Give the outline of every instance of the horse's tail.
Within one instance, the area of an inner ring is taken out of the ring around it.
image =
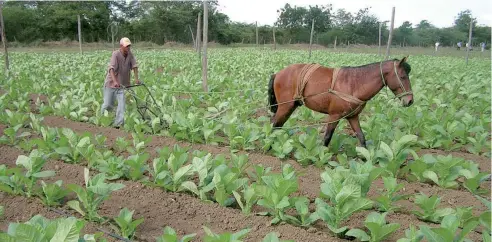
[[[274,88],[274,82],[276,75],[277,74],[272,74],[270,78],[268,89],[268,93],[270,109],[271,112],[276,113],[278,108]]]

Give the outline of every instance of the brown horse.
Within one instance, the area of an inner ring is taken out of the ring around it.
[[[274,127],[282,127],[296,108],[303,105],[312,110],[329,115],[328,122],[324,138],[324,145],[328,146],[336,127],[341,119],[347,119],[351,127],[356,134],[361,145],[366,148],[365,137],[360,127],[359,115],[365,106],[366,102],[373,98],[385,85],[400,99],[404,107],[409,107],[413,102],[413,95],[409,78],[411,68],[405,56],[402,60],[394,59],[360,66],[335,68],[324,67],[317,64],[292,64],[276,73],[271,75],[268,91],[270,109],[275,115],[270,119]]]

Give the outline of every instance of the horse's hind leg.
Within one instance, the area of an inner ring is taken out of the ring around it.
[[[290,102],[278,106],[278,109],[274,116],[272,117],[271,121],[273,125],[274,128],[278,127],[282,127],[284,124],[295,110],[297,106],[295,102]]]
[[[329,144],[331,140],[335,130],[339,122],[340,116],[338,115],[330,115],[328,119],[328,123],[326,129],[324,139],[324,146],[328,147]]]
[[[359,140],[360,145],[365,148],[367,148],[366,143],[365,137],[362,131],[360,126],[358,114],[354,116],[347,119],[351,127],[356,134],[356,135]]]

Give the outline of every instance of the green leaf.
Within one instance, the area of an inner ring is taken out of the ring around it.
[[[418,139],[418,136],[414,135],[405,135],[398,140],[397,145],[397,150],[399,150],[403,147],[407,145],[412,143],[416,143]]]
[[[355,212],[362,210],[368,209],[372,207],[373,203],[371,200],[364,198],[358,198],[353,200],[349,200],[341,209],[340,214],[340,219],[344,219],[348,217]]]
[[[73,200],[68,202],[67,201],[67,205],[71,208],[77,211],[78,212],[83,216],[85,216],[85,212],[81,209],[79,201]]]
[[[401,227],[401,225],[396,223],[392,223],[390,224],[384,225],[381,230],[379,236],[378,235],[379,240],[377,240],[377,241],[386,239],[389,235],[393,233]]]
[[[74,217],[70,217],[62,220],[59,220],[56,232],[51,241],[57,241],[74,242],[78,242],[80,233],[82,228],[83,227],[85,222],[83,221],[79,221],[75,218]]]
[[[447,240],[445,238],[431,230],[428,226],[420,225],[420,229],[424,236],[428,241],[429,242],[449,242],[450,240]],[[451,238],[451,242],[452,240]]]
[[[483,242],[491,242],[492,240],[492,238],[490,234],[489,234],[485,231],[484,230],[482,234]]]
[[[32,162],[30,158],[24,155],[19,155],[16,161],[16,165],[20,165],[24,167],[29,169],[29,171],[32,167]]]
[[[196,185],[196,184],[191,181],[186,181],[182,183],[181,186],[183,188],[186,190],[193,192],[195,195],[199,196],[199,194],[200,194]]]
[[[82,138],[78,143],[76,147],[81,148],[87,146],[90,142],[90,137],[85,136],[87,137]]]
[[[356,148],[356,152],[360,155],[361,155],[368,161],[369,161],[371,157],[370,158],[370,153],[367,149],[363,147],[357,146]]]
[[[460,224],[460,222],[456,216],[454,215],[446,215],[441,222],[441,227],[444,228],[448,229],[450,231],[456,231]]]
[[[344,235],[348,236],[351,236],[356,238],[360,240],[361,241],[369,241],[371,238],[367,233],[359,229],[351,229]]]
[[[9,225],[8,234],[14,237],[16,242],[44,242],[43,238],[42,231],[38,230],[39,229],[34,226],[29,224],[16,224],[15,228],[10,226]]]
[[[459,239],[460,241],[464,239],[470,232],[476,228],[479,223],[479,221],[475,220],[471,220],[465,224],[460,234],[459,235]]]
[[[492,215],[490,211],[488,211],[483,213],[482,213],[479,218],[479,222],[489,231],[491,231],[492,226],[491,223],[491,217]]]
[[[387,157],[389,161],[393,161],[394,157],[393,151],[391,149],[385,142],[381,141],[380,147],[383,152],[384,152]]]
[[[55,147],[55,152],[61,155],[70,155],[71,153],[71,149],[68,147],[57,147],[56,149]]]
[[[176,182],[180,181],[183,177],[183,176],[187,176],[191,171],[192,173],[192,165],[190,164],[187,165],[178,169],[178,170],[175,175],[174,173],[173,181]]]
[[[437,174],[433,171],[429,170],[427,170],[423,172],[423,177],[431,180],[437,185],[439,185],[440,184],[438,178]]]
[[[34,177],[38,178],[42,178],[51,177],[56,175],[55,172],[56,171],[41,171],[43,172],[39,172],[32,175]]]
[[[337,204],[344,204],[347,199],[356,198],[362,197],[361,196],[361,190],[360,186],[354,185],[355,184],[350,184],[343,187],[342,188],[340,192],[336,195],[335,200]]]

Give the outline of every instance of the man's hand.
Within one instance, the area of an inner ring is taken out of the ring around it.
[[[113,69],[110,69],[111,80],[112,80],[110,84],[111,87],[114,88],[119,88],[120,86],[120,85],[117,80],[116,76]]]
[[[133,68],[133,69],[135,77],[135,82],[137,85],[141,83],[138,76],[138,67],[137,67]]]

